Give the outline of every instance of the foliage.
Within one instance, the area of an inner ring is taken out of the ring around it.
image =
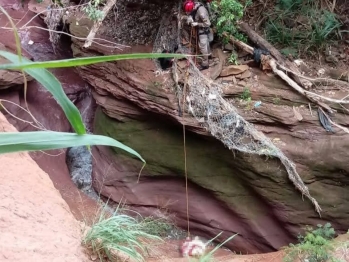
[[[238,32],[237,27],[237,23],[243,16],[245,8],[253,2],[248,0],[245,5],[241,4],[238,0],[216,0],[212,2],[212,11],[214,12],[213,21],[216,27],[218,35],[221,36],[225,32],[243,41],[247,41],[242,34]]]
[[[149,216],[151,217],[142,218],[141,223],[144,224],[144,232],[150,234],[157,236],[163,237],[167,237],[170,232],[174,227],[174,225],[170,223],[170,222],[163,218],[157,218],[153,217]]]
[[[233,52],[233,54],[232,52],[228,60],[229,63],[236,65],[238,64],[238,59],[237,54]]]
[[[241,99],[245,101],[250,101],[251,99],[251,94],[250,90],[246,87],[245,87],[243,92],[240,96]]]
[[[132,259],[138,261],[144,261],[144,254],[146,251],[146,247],[145,242],[150,240],[155,241],[161,241],[160,237],[147,233],[148,229],[149,221],[141,221],[139,222],[135,219],[129,216],[117,213],[118,209],[113,214],[108,216],[103,210],[98,219],[87,232],[83,240],[83,244],[88,248],[92,249],[92,252],[98,255],[102,262],[105,255],[111,261],[118,261],[117,255],[120,251],[122,255],[128,256]]]
[[[273,101],[273,104],[278,105],[279,105],[281,100],[280,97],[276,96],[277,97],[274,97],[272,101]]]
[[[327,42],[336,39],[339,35],[338,31],[341,25],[340,21],[338,21],[335,14],[321,8],[320,1],[306,0],[279,0],[273,11],[268,14],[268,19],[265,27],[267,39],[274,44],[278,44],[282,47],[286,47],[304,52],[304,50],[309,52],[323,50]]]
[[[101,20],[103,16],[103,11],[99,10],[99,5],[103,3],[105,1],[103,0],[91,0],[83,9],[83,10],[88,17],[92,20],[95,21]]]
[[[310,262],[315,262],[336,261],[334,257],[332,256],[331,251],[333,251],[333,245],[330,240],[332,240],[336,234],[330,223],[326,223],[323,227],[321,224],[317,225],[317,229],[313,230],[311,227],[307,227],[305,232],[305,236],[299,236],[300,243],[295,245],[291,244],[286,250],[286,255],[284,259],[285,262],[294,262],[297,258],[302,260],[302,261],[306,259]]]

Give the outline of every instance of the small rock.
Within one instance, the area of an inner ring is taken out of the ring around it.
[[[303,119],[303,117],[293,105],[293,111],[295,116],[298,121],[304,120]]]
[[[96,254],[92,254],[90,257],[92,261],[96,261],[98,257]]]
[[[221,81],[225,81],[229,82],[234,81],[232,80],[236,77],[232,76],[226,76],[228,77],[224,77],[220,78],[223,80]],[[236,82],[236,79],[235,80]]]
[[[294,62],[298,67],[302,64],[304,64],[304,61],[300,59],[296,59],[298,60],[294,60]]]
[[[224,45],[224,49],[230,51],[234,51],[234,46],[230,43],[228,43]]]
[[[237,80],[235,76],[233,76],[232,80],[235,85],[237,84]]]
[[[249,69],[250,68],[246,65],[231,65],[223,69],[220,75],[221,76],[237,75],[242,73]]]
[[[330,55],[328,56],[326,56],[325,60],[327,61],[325,62],[337,64],[338,62],[338,58],[334,57],[336,56]]]
[[[318,70],[317,75],[320,76],[324,74],[325,73],[325,69],[322,68]]]
[[[29,40],[28,44],[31,45],[33,45],[35,43],[31,40]]]
[[[245,72],[241,74],[240,79],[244,79],[249,78],[253,75],[252,74],[250,70],[249,70],[245,71]]]
[[[243,86],[245,87],[247,84],[247,82],[245,81],[242,81],[238,82],[238,85]]]

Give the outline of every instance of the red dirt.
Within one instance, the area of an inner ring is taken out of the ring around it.
[[[263,254],[253,255],[237,255],[229,251],[221,249],[214,254],[215,262],[282,262],[283,254],[282,252],[276,252]],[[181,262],[188,262],[189,259],[181,258],[177,250],[178,250],[179,242],[177,241],[169,241],[164,244],[160,246],[154,248],[154,250],[151,250],[149,259],[146,260],[149,262],[164,262],[168,261]]]
[[[69,262],[76,261],[88,261],[81,247],[81,235],[79,224],[70,212],[68,206],[54,187],[52,182],[49,177],[30,157],[27,153],[0,154],[0,197],[1,201],[0,208],[0,261],[24,261],[28,262],[33,261],[55,261],[60,262],[65,261]],[[0,132],[16,131],[14,127],[8,123],[4,116],[0,113]]]
[[[30,155],[37,163],[50,177],[54,185],[60,192],[63,198],[67,203],[75,218],[81,221],[90,220],[94,218],[98,207],[95,201],[79,191],[71,180],[68,170],[65,163],[65,155],[64,150],[53,150],[53,151],[29,153]],[[54,131],[70,132],[70,127],[68,122],[59,106],[49,93],[43,91],[41,86],[35,81],[30,81],[28,85],[27,99],[29,107],[34,116],[47,128]],[[48,32],[35,28],[31,28],[25,31],[21,31],[22,49],[23,53],[28,57],[32,57],[36,60],[40,60],[61,59],[53,51],[49,38]],[[74,100],[79,93],[87,85],[78,75],[75,70],[69,68],[51,70],[61,82],[67,94]],[[28,10],[26,5],[22,8],[20,0],[0,0],[0,5],[5,9],[15,22],[18,28],[22,26],[32,19],[35,14]],[[6,46],[9,50],[15,51],[16,47],[14,37],[12,30],[0,29],[0,42]],[[24,104],[23,95],[23,91],[10,90],[9,92],[1,94],[1,98],[12,101],[23,106]],[[19,121],[7,115],[5,115],[11,123],[20,131],[36,131],[36,129],[23,122]],[[32,121],[28,114],[20,110],[16,107],[6,103],[6,107],[11,113],[24,120]],[[31,21],[30,26],[39,27],[45,27],[45,24],[40,17],[36,17]],[[4,14],[0,18],[0,27],[9,27],[9,22]],[[31,46],[27,44],[30,39],[35,42]],[[63,52],[62,57],[67,54]]]

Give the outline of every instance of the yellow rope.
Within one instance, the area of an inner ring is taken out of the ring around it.
[[[184,123],[182,124],[183,128],[183,134],[184,154],[184,158],[185,178],[186,198],[186,205],[187,225],[187,236],[190,237],[190,227],[189,208],[189,204],[188,185],[187,168],[187,164],[186,145],[186,138],[185,125]],[[189,63],[186,72],[185,81],[183,89],[183,106],[182,104],[183,111],[182,109],[183,115],[182,115],[184,118],[185,110],[185,102],[187,83],[189,75],[189,65],[190,67]],[[193,33],[194,28],[192,26],[191,30],[190,39],[190,46],[191,44]]]

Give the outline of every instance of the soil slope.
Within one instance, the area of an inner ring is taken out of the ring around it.
[[[0,208],[0,261],[36,261],[55,261],[59,262],[88,261],[84,253],[82,252],[80,226],[69,210],[68,206],[54,186],[48,175],[43,171],[39,167],[30,157],[27,153],[0,154],[0,197],[1,201]],[[1,132],[16,132],[16,129],[8,123],[4,116],[0,113],[0,128]]]

